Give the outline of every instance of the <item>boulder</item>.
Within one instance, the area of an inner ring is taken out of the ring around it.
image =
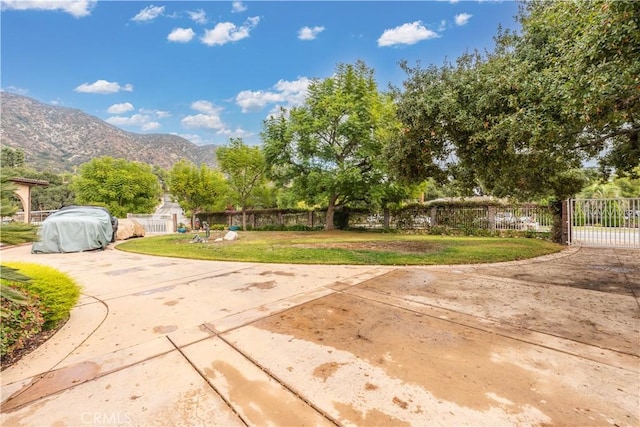
[[[224,237],[224,240],[229,240],[229,241],[233,240],[237,240],[239,237],[238,233],[234,231],[230,231],[226,233]]]
[[[144,228],[139,222],[134,219],[119,219],[117,232],[116,236],[117,240],[125,240],[130,238],[139,237],[145,237],[145,232]]]

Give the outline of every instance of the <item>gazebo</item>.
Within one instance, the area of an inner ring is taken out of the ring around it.
[[[23,178],[10,178],[9,181],[13,182],[16,186],[15,194],[20,200],[22,204],[24,215],[24,222],[30,225],[31,219],[31,187],[38,186],[43,186],[45,187],[49,185],[49,181],[31,179]]]

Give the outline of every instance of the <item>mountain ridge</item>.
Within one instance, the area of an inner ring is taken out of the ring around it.
[[[182,158],[197,165],[204,164],[210,167],[216,167],[215,152],[218,146],[214,144],[199,146],[177,135],[165,134],[141,134],[125,131],[79,109],[50,105],[22,95],[1,91],[0,96],[0,143],[4,146],[22,150],[25,154],[25,164],[39,170],[56,172],[73,171],[80,165],[97,157],[108,156],[146,163],[166,169],[170,168]]]

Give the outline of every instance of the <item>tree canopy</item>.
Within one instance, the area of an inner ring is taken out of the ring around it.
[[[242,140],[238,138],[232,138],[229,146],[217,147],[216,154],[219,168],[226,178],[230,191],[229,195],[230,199],[233,203],[239,203],[243,213],[243,229],[246,229],[246,214],[245,210],[251,203],[251,197],[259,190],[265,179],[266,167],[264,156],[260,147],[250,147],[244,144]]]
[[[192,224],[196,214],[206,209],[214,210],[223,206],[227,196],[228,188],[223,175],[218,171],[209,168],[204,164],[199,167],[185,160],[181,160],[173,166],[169,173],[169,188],[172,195],[177,201],[182,209],[191,214]]]
[[[151,213],[157,205],[161,192],[157,177],[153,173],[150,165],[137,162],[131,162],[124,159],[115,159],[111,157],[100,157],[92,160],[80,166],[79,173],[74,177],[71,187],[75,192],[77,202],[81,204],[98,205],[108,208],[114,216],[123,217],[128,213]]]
[[[603,169],[615,168],[619,172],[630,172],[640,161],[638,108],[640,76],[639,33],[640,2],[580,1],[566,2],[531,1],[523,3],[518,19],[522,25],[521,34],[499,31],[494,51],[482,55],[476,52],[463,55],[453,64],[424,68],[401,64],[408,76],[403,91],[395,90],[403,133],[388,146],[388,155],[399,177],[408,180],[454,177],[479,192],[522,199],[553,196],[559,200],[577,193],[586,181],[578,169],[587,161],[599,161]]]
[[[369,197],[371,189],[382,182],[384,175],[382,149],[386,140],[393,134],[396,122],[394,107],[390,98],[379,93],[374,78],[373,71],[359,60],[356,64],[338,64],[334,76],[321,80],[314,80],[309,87],[307,97],[303,105],[287,111],[282,109],[279,116],[272,116],[264,122],[262,136],[269,173],[276,183],[290,188],[310,205],[321,204],[327,207],[325,229],[333,229],[333,213],[337,207]]]

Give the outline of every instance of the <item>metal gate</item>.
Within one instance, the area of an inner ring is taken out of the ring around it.
[[[616,199],[569,199],[568,204],[569,244],[600,247],[640,248],[640,198],[618,198]]]

